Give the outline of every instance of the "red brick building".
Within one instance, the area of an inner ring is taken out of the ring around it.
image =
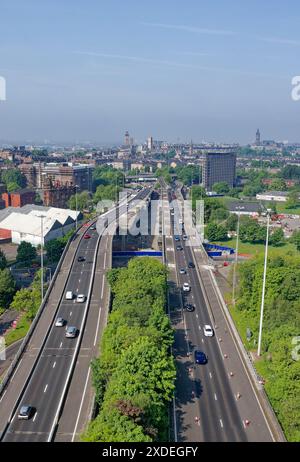
[[[3,199],[5,203],[5,207],[10,207],[8,206],[17,207],[21,207],[27,204],[32,204],[35,202],[35,198],[36,194],[34,191],[26,189],[25,189],[10,193],[6,192],[2,194],[2,199]]]

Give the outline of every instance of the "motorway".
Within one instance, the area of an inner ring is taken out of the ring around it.
[[[173,234],[174,217],[170,215],[170,207],[166,199],[164,205],[165,221],[171,221],[171,232],[166,234],[165,242],[167,263],[173,280],[173,290],[170,298],[171,308],[171,318],[175,332],[175,343],[173,351],[176,359],[178,375],[175,400],[174,425],[175,441],[188,442],[223,442],[274,441],[271,432],[244,370],[242,363],[237,358],[232,366],[234,371],[239,370],[239,377],[231,377],[226,362],[219,339],[220,331],[215,329],[215,337],[205,337],[203,333],[203,325],[208,324],[215,328],[214,314],[203,292],[203,288],[199,280],[199,275],[196,268],[188,268],[188,262],[194,262],[192,247],[182,239],[175,243]],[[203,351],[208,359],[208,363],[204,365],[195,365],[193,356],[196,349]],[[190,283],[191,291],[183,293],[175,287],[181,289],[184,282]],[[186,312],[183,307],[187,302],[195,306],[195,312]],[[237,386],[243,398],[238,399],[234,391]],[[251,423],[249,427],[244,423],[251,415]],[[231,342],[232,349],[233,341],[228,333],[226,342]],[[186,274],[180,274],[179,268],[186,268]],[[175,217],[180,215],[175,203]],[[181,245],[183,250],[176,250],[176,245]]]
[[[66,280],[62,280],[54,289],[49,298],[52,308],[51,316],[43,315],[34,333],[26,352],[23,356],[7,388],[2,395],[0,402],[0,418],[2,425],[8,420],[4,433],[3,441],[48,441],[54,437],[56,441],[74,441],[90,419],[93,397],[91,386],[90,361],[98,352],[99,339],[106,322],[108,310],[109,292],[104,272],[111,266],[111,246],[112,236],[116,228],[115,211],[111,210],[104,214],[108,221],[108,227],[100,238],[96,230],[88,230],[91,239],[83,239],[71,250],[72,258],[67,254],[68,266],[62,269]],[[74,326],[82,331],[82,339],[78,335],[76,339],[65,338],[65,327],[55,327],[54,323],[57,317],[63,317],[69,325]],[[25,404],[33,405],[36,410],[30,421],[20,421],[17,417],[20,406]],[[75,295],[81,293],[87,296],[91,288],[91,298],[84,303],[78,303],[74,300],[65,300],[65,292],[70,289]],[[141,200],[148,194],[150,190],[143,190],[134,199]],[[118,206],[120,216],[127,210],[125,201]],[[50,327],[44,344],[42,340],[48,327]],[[78,262],[78,256],[86,257],[84,262]],[[68,385],[68,375],[72,372],[70,383]],[[14,414],[8,416],[13,408]],[[74,362],[74,371],[70,370]],[[20,383],[25,384],[20,389]],[[75,239],[80,240],[79,234]],[[79,350],[77,357],[76,346]],[[38,327],[42,323],[43,329]],[[95,283],[93,284],[95,270]],[[15,393],[16,388],[19,394]]]

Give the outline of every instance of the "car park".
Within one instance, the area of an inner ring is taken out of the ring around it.
[[[82,303],[84,302],[86,298],[84,294],[78,294],[76,298],[76,302],[78,303]]]
[[[58,317],[56,320],[55,325],[57,327],[63,327],[65,325],[65,321],[62,317]]]
[[[204,332],[204,336],[208,337],[212,337],[214,334],[212,327],[209,325],[204,325],[203,332]]]
[[[197,350],[195,350],[194,355],[195,360],[196,364],[206,364],[207,362],[207,358],[204,352]]]
[[[18,419],[21,420],[29,420],[33,414],[35,410],[35,409],[33,406],[29,405],[22,405],[20,409],[18,415]]]
[[[190,291],[190,287],[188,283],[184,283],[183,286],[183,291],[185,292],[189,292]]]
[[[65,335],[66,338],[75,338],[77,336],[78,330],[76,327],[72,326],[68,327],[67,327]]]

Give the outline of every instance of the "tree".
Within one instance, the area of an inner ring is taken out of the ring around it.
[[[224,182],[219,182],[214,184],[212,189],[214,189],[212,190],[219,194],[226,194],[228,193],[230,189],[227,182],[223,181]]]
[[[3,269],[1,270],[0,271],[0,309],[4,309],[8,308],[12,300],[13,296],[15,292],[15,282],[9,270],[7,269]]]
[[[88,208],[88,207],[91,202],[90,195],[88,191],[81,191],[83,192],[77,194],[77,211],[81,211]],[[76,196],[75,194],[70,197],[70,198],[68,202],[69,207],[73,210],[76,210]]]
[[[59,239],[55,239],[45,243],[45,249],[47,253],[47,258],[48,262],[53,263],[57,262],[60,258],[62,253],[65,246],[65,244]]]
[[[290,240],[293,244],[294,243],[298,251],[300,251],[300,231],[294,231]]]
[[[36,288],[23,288],[16,292],[16,293],[9,307],[14,310],[26,313],[26,317],[31,321],[33,320],[36,314],[41,302],[41,298],[40,291]]]
[[[275,178],[272,182],[269,187],[270,190],[281,191],[286,191],[286,184],[284,180],[285,179],[279,178]]]
[[[19,169],[14,168],[12,169],[8,169],[2,172],[1,179],[2,177],[2,182],[8,187],[9,184],[13,184],[18,185],[16,189],[20,189],[25,187],[26,185],[26,178],[21,172]]]
[[[284,242],[284,233],[282,229],[280,228],[276,228],[270,236],[270,244],[274,246],[279,246],[283,244]]]
[[[33,247],[31,243],[24,241],[22,241],[19,245],[17,251],[17,262],[24,263],[24,265],[30,266],[37,256],[37,253],[35,247]]]
[[[6,268],[7,266],[7,260],[5,255],[3,251],[0,248],[0,270],[2,270]]]
[[[210,223],[206,226],[205,231],[206,236],[209,241],[220,241],[225,240],[228,238],[227,233],[227,231],[225,227],[221,225],[216,225],[218,224],[211,222],[213,223]]]
[[[14,182],[9,182],[7,185],[7,190],[9,193],[14,192],[20,189],[21,189],[21,187],[18,183]]]
[[[232,231],[236,231],[237,227],[238,217],[238,215],[234,213],[231,213],[227,219],[226,222],[225,227],[226,225],[227,230]]]
[[[266,228],[261,226],[253,219],[249,217],[241,217],[240,231],[239,233],[241,241],[244,242],[256,243],[265,241],[266,237]]]
[[[299,192],[295,191],[291,191],[288,195],[288,197],[286,203],[286,208],[291,209],[295,208],[299,205],[300,201],[299,196]]]

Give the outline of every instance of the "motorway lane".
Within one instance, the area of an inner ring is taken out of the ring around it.
[[[78,339],[66,339],[64,328],[55,327],[53,324],[42,354],[34,371],[26,390],[19,407],[24,404],[31,404],[37,408],[37,414],[34,418],[27,422],[18,420],[16,412],[3,441],[46,441],[48,437],[51,427],[61,395],[62,387],[65,382]],[[87,240],[82,239],[74,261],[65,292],[68,290],[72,290],[74,294],[82,293],[87,295],[91,276],[92,266],[90,263],[98,239],[98,235],[96,231],[88,231],[92,238]],[[74,301],[66,301],[64,293],[58,311],[57,317],[60,316],[67,320],[68,324],[79,328],[84,314],[85,303],[80,304]],[[79,255],[86,256],[85,269],[82,269],[83,263],[76,260]],[[57,363],[53,369],[54,358]],[[43,391],[47,385],[46,393]]]

